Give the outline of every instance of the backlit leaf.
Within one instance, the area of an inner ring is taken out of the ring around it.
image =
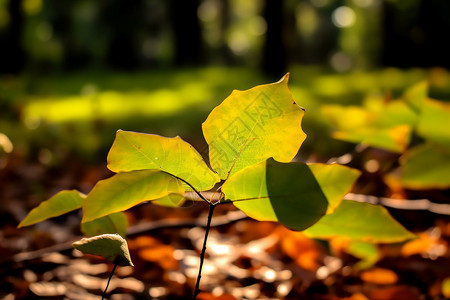
[[[329,165],[317,163],[308,164],[309,169],[311,170],[319,185],[327,199],[328,205],[327,213],[331,213],[338,207],[345,195],[349,192],[357,178],[360,176],[360,171],[338,164],[333,164]]]
[[[183,195],[177,194],[170,194],[163,197],[153,200],[152,203],[157,204],[162,206],[171,207],[177,207],[181,206],[185,202],[185,198]]]
[[[86,254],[96,255],[103,257],[107,259],[113,263],[122,266],[134,266],[131,260],[126,240],[117,234],[104,234],[97,236],[88,238],[84,238],[79,241],[73,243],[72,246],[76,249]]]
[[[343,200],[334,213],[325,216],[312,226],[304,231],[306,235],[312,238],[318,238],[325,239],[337,236],[342,236],[357,240],[375,243],[388,243],[399,242],[416,237],[407,230],[394,219],[392,218],[384,207],[355,201]]]
[[[427,81],[423,81],[414,85],[407,90],[403,96],[403,99],[416,111],[420,111],[423,102],[428,96],[429,85]]]
[[[450,115],[450,104],[430,99],[426,99],[422,101],[419,119],[417,126],[417,131],[419,135],[428,140],[439,144],[448,148],[450,148],[450,129],[449,125]]]
[[[288,228],[300,231],[310,226],[316,222],[326,213],[328,204],[327,198],[322,191],[320,186],[309,167],[305,164],[301,163],[280,163],[270,159],[268,160],[247,168],[237,173],[226,181],[222,188],[225,195],[226,199],[231,200],[235,206],[243,211],[249,216],[257,220],[266,221],[277,221]]]
[[[56,217],[77,209],[81,208],[82,202],[85,196],[79,192],[75,190],[66,190],[58,193],[54,196],[47,200],[42,202],[39,206],[35,208],[27,215],[25,219],[21,221],[18,227],[22,227],[31,225],[46,220],[50,218]]]
[[[450,150],[430,144],[422,144],[411,149],[400,158],[401,172],[400,181],[403,186],[412,189],[423,189],[440,188],[444,189],[450,187]]]
[[[204,136],[209,146],[209,157],[212,168],[224,179],[249,166],[257,164],[271,157],[280,162],[290,162],[297,153],[306,136],[301,127],[301,122],[304,112],[295,102],[288,88],[289,73],[278,82],[255,87],[245,91],[234,90],[231,95],[212,111],[202,126]]]
[[[392,101],[386,104],[383,98],[370,98],[365,102],[364,107],[350,106],[329,105],[322,108],[322,111],[337,129],[333,134],[334,138],[354,143],[362,143],[367,145],[384,149],[394,152],[403,152],[409,144],[411,132],[417,121],[417,114],[403,101]]]
[[[118,212],[94,220],[89,222],[81,223],[81,230],[85,236],[93,236],[110,233],[111,234],[117,233],[123,237],[125,237],[128,224],[127,216],[122,212]]]
[[[119,130],[108,155],[108,168],[115,172],[125,172],[138,170],[153,169],[161,170],[181,178],[188,182],[198,190],[206,190],[210,189],[220,180],[218,175],[211,170],[206,164],[199,153],[189,144],[184,141],[179,137],[171,138],[163,137],[158,135],[148,134]]]
[[[82,222],[86,222],[117,212],[125,210],[144,201],[153,200],[160,198],[172,193],[184,194],[184,189],[180,181],[168,174],[157,170],[141,170],[139,171],[125,172],[119,173],[107,179],[99,181],[84,200],[82,205],[84,214]]]

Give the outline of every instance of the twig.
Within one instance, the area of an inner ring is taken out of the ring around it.
[[[368,195],[349,193],[343,199],[374,204],[380,204],[384,206],[393,208],[397,209],[408,210],[421,210],[443,215],[450,215],[450,205],[448,204],[434,203],[427,199],[408,200],[404,199],[396,199],[384,197],[379,197]]]
[[[195,300],[200,291],[199,287],[201,278],[202,268],[203,266],[206,249],[207,240],[211,224],[211,222],[214,210],[216,204],[210,203],[208,216],[203,244],[203,245],[200,257],[200,262],[198,274],[196,283],[193,295],[192,300]]]
[[[117,266],[117,264],[114,264],[114,266],[109,277],[108,281],[102,296],[102,300],[106,297],[106,293],[111,280]]]

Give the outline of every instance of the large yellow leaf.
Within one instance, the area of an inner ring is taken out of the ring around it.
[[[290,162],[297,153],[306,136],[301,127],[301,122],[304,112],[301,107],[296,104],[288,88],[289,73],[278,82],[259,86],[245,91],[235,91],[211,112],[202,127],[205,138],[209,146],[209,157],[212,168],[224,179],[249,166],[257,164],[271,157],[280,162]]]
[[[195,188],[200,191],[210,189],[220,180],[217,174],[215,173],[206,165],[201,156],[194,148],[179,137],[169,138],[156,135],[119,130],[108,155],[108,168],[115,172],[125,172],[139,170],[154,169],[161,170],[176,176],[188,182]],[[185,186],[186,190],[189,187]]]

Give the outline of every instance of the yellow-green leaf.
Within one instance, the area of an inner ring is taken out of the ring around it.
[[[108,168],[115,172],[125,172],[139,170],[154,169],[161,170],[176,176],[188,182],[199,191],[211,189],[220,179],[218,175],[211,170],[206,164],[199,153],[194,148],[179,137],[171,138],[163,137],[158,135],[148,134],[119,130],[108,155]],[[186,185],[185,189],[190,189]]]
[[[364,107],[350,106],[346,107],[337,105],[329,105],[322,108],[322,112],[337,129],[333,134],[334,138],[354,143],[361,143],[395,152],[403,152],[409,144],[412,128],[417,123],[417,114],[407,105],[402,101],[392,101],[386,104],[383,98],[369,98],[365,103]]]
[[[50,218],[56,217],[77,209],[81,208],[82,202],[85,196],[79,192],[75,190],[66,190],[58,193],[54,196],[47,200],[42,202],[39,206],[30,211],[26,218],[22,220],[18,226],[19,228],[41,222]]]
[[[139,170],[141,171],[121,172],[109,178],[98,182],[93,189],[83,201],[82,206],[84,214],[82,222],[88,222],[101,217],[117,212],[125,210],[144,201],[154,200],[165,196],[172,193],[184,194],[184,189],[180,181],[167,173],[156,170]]]
[[[357,178],[360,176],[361,172],[352,168],[337,164],[333,164],[329,165],[317,163],[308,164],[308,168],[310,169],[327,199],[328,205],[327,213],[332,213],[339,205],[344,197],[351,189]]]
[[[163,206],[170,207],[180,207],[185,202],[185,198],[183,195],[177,194],[171,194],[164,196],[164,197],[153,200],[152,203]]]
[[[407,90],[403,96],[403,99],[416,111],[420,111],[423,102],[428,96],[429,85],[427,81],[423,81],[414,85]]]
[[[407,230],[393,218],[389,214],[385,208],[381,206],[347,200],[343,200],[334,213],[325,216],[312,226],[304,231],[306,235],[312,238],[326,239],[341,236],[347,237],[351,239],[356,240],[374,243],[390,243],[399,242],[416,237]]]
[[[116,233],[125,238],[128,222],[126,215],[122,212],[118,212],[94,220],[89,222],[81,223],[81,230],[85,236],[94,236],[104,234],[114,234]]]
[[[257,220],[264,221],[277,221],[288,228],[295,230],[303,230],[316,222],[326,213],[328,202],[320,186],[309,167],[305,164],[301,163],[280,163],[270,159],[255,165],[251,166],[244,169],[234,175],[226,181],[222,188],[225,195],[226,199],[232,201],[235,206],[243,211],[249,216]]]
[[[127,243],[125,239],[118,234],[105,234],[101,235],[88,238],[84,238],[79,241],[73,243],[72,246],[76,249],[86,254],[96,255],[105,258],[115,264],[122,266],[134,266],[132,262]]]
[[[412,189],[430,189],[434,188],[443,189],[450,187],[450,150],[442,147],[427,143],[425,143],[411,149],[403,155],[400,159],[401,170],[400,181],[403,186]]]
[[[245,168],[259,163],[271,157],[280,162],[290,162],[298,151],[306,136],[301,127],[301,123],[304,112],[301,107],[296,104],[288,88],[289,73],[278,82],[255,87],[245,91],[234,90],[231,95],[212,111],[202,126],[204,136],[209,146],[209,156],[211,167],[219,174],[221,179],[225,179]]]
[[[420,114],[417,126],[417,131],[419,135],[428,140],[439,144],[450,149],[450,104],[435,100],[429,99],[424,99],[420,108]]]

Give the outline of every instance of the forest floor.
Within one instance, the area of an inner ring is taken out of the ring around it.
[[[448,243],[450,239],[450,224],[447,218],[427,212],[390,211],[418,235],[418,239],[400,244],[376,246],[376,253],[363,254],[358,258],[350,254],[344,240],[318,241],[309,239],[300,233],[290,231],[274,223],[253,221],[234,209],[231,205],[220,205],[216,209],[208,242],[207,253],[198,299],[373,299],[388,300],[443,299],[450,294],[450,267]],[[113,266],[104,260],[93,256],[84,256],[70,246],[72,242],[82,237],[79,229],[80,213],[74,213],[56,218],[27,228],[17,229],[17,224],[39,201],[39,194],[70,188],[89,189],[97,181],[110,175],[104,165],[84,166],[68,161],[64,170],[48,167],[10,156],[1,173],[0,184],[0,196],[2,200],[0,208],[0,299],[99,299]],[[130,227],[128,242],[135,267],[118,267],[108,290],[108,299],[190,299],[195,284],[208,208],[203,202],[189,201],[183,207],[174,209],[148,204],[141,205],[127,211]]]

